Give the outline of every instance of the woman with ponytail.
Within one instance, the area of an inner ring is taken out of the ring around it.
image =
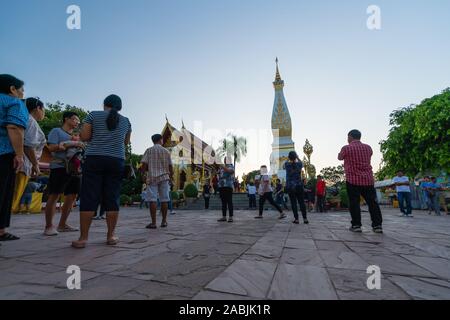
[[[125,156],[125,147],[130,143],[131,127],[130,120],[119,113],[122,108],[122,102],[120,97],[116,95],[110,95],[104,101],[104,110],[91,112],[84,121],[80,134],[81,140],[88,143],[85,154],[86,159],[83,165],[83,172],[80,196],[80,238],[71,245],[76,248],[85,248],[87,241],[91,222],[100,203],[105,210],[108,229],[106,244],[111,245],[118,244],[118,239],[115,235],[115,227],[118,221],[120,189],[124,170]]]

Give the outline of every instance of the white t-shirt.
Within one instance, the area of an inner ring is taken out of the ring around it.
[[[27,127],[24,133],[24,146],[34,149],[36,158],[37,162],[40,160],[43,150],[46,144],[46,140],[45,135],[36,120],[30,115]],[[32,168],[32,164],[30,160],[25,155],[23,167],[19,170],[27,176],[31,176]]]
[[[256,193],[256,186],[248,186],[248,194],[253,195],[257,194]]]
[[[392,179],[394,184],[399,183],[404,183],[409,182],[409,178],[406,176],[399,177],[397,176]],[[408,185],[403,185],[401,186],[396,186],[396,191],[399,192],[410,192],[410,186]]]
[[[268,175],[262,175],[260,178],[259,193],[259,194],[263,194],[268,192],[272,192],[273,190],[270,183],[270,179]]]

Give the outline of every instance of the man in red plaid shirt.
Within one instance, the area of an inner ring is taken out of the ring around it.
[[[349,206],[352,219],[350,231],[357,232],[362,232],[361,227],[361,220],[360,197],[362,196],[368,205],[371,218],[373,231],[377,233],[382,233],[382,217],[380,208],[377,202],[376,189],[375,191],[373,173],[371,163],[371,158],[373,151],[369,145],[361,143],[361,132],[357,130],[351,130],[348,135],[348,145],[344,146],[338,156],[339,161],[343,159],[346,178],[347,191],[349,199]]]

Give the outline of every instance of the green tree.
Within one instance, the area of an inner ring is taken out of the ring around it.
[[[53,104],[49,103],[46,104],[46,108],[45,117],[39,124],[46,136],[47,136],[52,129],[57,127],[61,127],[62,123],[62,116],[64,112],[69,111],[76,112],[82,122],[89,112],[82,108],[65,104],[59,101]]]
[[[409,176],[414,176],[420,172],[437,169],[449,172],[450,168],[450,87],[439,94],[424,100],[418,105],[413,105],[393,111],[390,116],[390,124],[392,127],[386,140],[380,142],[381,150],[383,157],[383,162],[382,167],[376,175],[378,179],[383,179],[395,175],[396,171],[401,169]]]
[[[323,168],[320,172],[320,174],[327,183],[334,186],[338,185],[342,185],[345,181],[345,174],[343,165],[340,165],[336,167],[329,167]]]
[[[243,181],[247,184],[251,182],[251,181],[255,182],[255,177],[258,175],[260,175],[260,170],[255,170],[245,175],[245,181]]]
[[[233,160],[235,171],[236,169],[236,163],[240,162],[247,154],[247,140],[243,137],[239,137],[235,135],[229,134],[228,137],[221,140],[220,145],[216,152],[221,157],[233,155]]]
[[[131,143],[126,146],[126,163],[132,166],[135,176],[130,178],[123,181],[121,189],[121,194],[131,196],[140,195],[142,191],[142,186],[145,181],[144,181],[143,177],[138,168],[142,158],[142,155],[132,154],[132,147]]]

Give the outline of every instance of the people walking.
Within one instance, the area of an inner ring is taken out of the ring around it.
[[[233,204],[234,173],[235,173],[234,167],[230,162],[229,164],[226,156],[224,159],[224,164],[220,165],[219,172],[219,177],[218,184],[219,192],[222,204],[222,217],[217,221],[222,222],[227,222],[227,209],[229,214],[228,222],[233,222],[234,211]]]
[[[110,95],[104,101],[104,111],[92,111],[84,121],[80,134],[81,140],[88,143],[85,154],[86,158],[83,165],[83,176],[80,197],[80,236],[78,240],[72,242],[72,246],[76,248],[84,248],[88,240],[90,226],[94,215],[100,204],[106,213],[107,230],[106,245],[115,245],[119,242],[115,234],[115,228],[118,220],[120,191],[125,167],[125,147],[130,143],[131,131],[131,125],[129,119],[118,113],[122,110],[122,99],[116,95]]]
[[[411,196],[410,182],[408,177],[404,175],[403,171],[399,170],[396,175],[392,180],[393,184],[396,188],[397,196],[401,213],[401,216],[406,217],[413,217],[412,213]],[[406,207],[404,206],[406,202]]]
[[[218,174],[214,174],[213,178],[212,179],[212,183],[214,191],[214,195],[217,195],[219,191],[218,183],[219,179],[218,178]]]
[[[283,184],[282,184],[280,179],[277,179],[274,193],[275,201],[278,205],[278,206],[282,207],[286,210],[289,210],[285,201],[284,190]]]
[[[431,209],[435,212],[435,215],[439,216],[441,215],[440,210],[440,201],[439,203],[440,194],[442,187],[437,181],[436,177],[431,177],[431,181],[427,184],[426,191],[431,205]]]
[[[24,164],[24,132],[27,126],[29,118],[29,114],[24,104],[21,100],[24,94],[24,82],[11,75],[4,74],[0,74],[0,178],[0,241],[8,241],[21,239],[19,237],[7,232],[6,229],[10,227],[11,213],[15,179],[17,170]]]
[[[270,178],[268,172],[267,166],[263,165],[260,169],[260,183],[258,193],[260,197],[259,200],[259,215],[254,218],[257,219],[263,219],[264,204],[267,199],[271,205],[280,213],[279,220],[285,218],[286,216],[280,206],[274,201],[273,196],[273,191],[272,187],[270,183]]]
[[[256,203],[256,196],[257,190],[255,184],[254,186],[254,182],[250,182],[250,183],[247,188],[248,195],[249,201],[249,208],[250,210],[255,209],[257,208]]]
[[[203,184],[203,189],[202,193],[205,203],[205,210],[208,210],[209,208],[210,199],[211,195],[211,185],[209,181],[210,180],[206,180],[204,186]]]
[[[157,211],[157,203],[159,198],[161,205],[162,222],[160,227],[164,228],[168,226],[167,219],[168,209],[168,205],[170,201],[170,183],[173,179],[173,167],[170,153],[167,149],[163,147],[163,138],[161,134],[156,134],[152,136],[153,146],[147,149],[141,161],[142,163],[142,169],[144,173],[147,172],[147,180],[148,190],[150,197],[150,207],[151,223],[145,227],[149,229],[156,229],[157,227],[156,217]]]
[[[48,136],[48,148],[52,155],[52,159],[50,163],[50,174],[48,188],[49,194],[45,209],[45,217],[46,223],[44,233],[47,236],[54,236],[61,232],[73,232],[79,230],[68,225],[67,220],[70,213],[75,202],[80,189],[80,177],[77,175],[73,175],[67,170],[66,157],[67,148],[63,142],[71,140],[74,129],[78,127],[80,123],[80,119],[76,113],[68,111],[63,113],[62,119],[63,125],[59,128],[55,128],[51,130]],[[57,230],[53,224],[53,218],[55,214],[57,201],[62,193],[64,193],[64,204],[61,209],[61,215]],[[78,142],[77,146],[81,147],[85,145],[82,142]]]
[[[302,214],[304,224],[308,224],[307,213],[305,202],[304,185],[303,181],[301,177],[302,172],[303,164],[295,151],[291,151],[288,155],[288,161],[284,162],[283,168],[286,172],[286,188],[289,196],[292,209],[294,216],[293,224],[299,224],[298,204],[300,206],[300,210]]]
[[[325,206],[326,188],[326,184],[321,175],[320,174],[317,178],[316,188],[317,202],[317,211],[321,213],[325,211]]]
[[[304,181],[305,184],[306,196],[308,204],[308,208],[309,212],[312,212],[313,211],[315,207],[316,189],[316,185],[315,180],[311,179],[307,182],[306,183],[306,178]]]
[[[344,146],[338,155],[338,159],[344,162],[344,169],[346,178],[346,182],[350,211],[352,219],[351,224],[350,231],[355,232],[362,232],[360,201],[361,195],[368,205],[372,223],[372,228],[375,233],[382,233],[382,216],[380,208],[377,202],[376,189],[375,191],[373,173],[371,163],[371,159],[373,152],[370,146],[361,142],[361,132],[357,130],[351,130],[348,134],[348,145]]]
[[[428,214],[431,214],[433,210],[433,206],[432,201],[429,195],[428,190],[429,187],[431,183],[430,178],[429,176],[424,176],[423,180],[421,181],[419,185],[422,192],[423,199],[424,199],[426,209],[428,210]]]

